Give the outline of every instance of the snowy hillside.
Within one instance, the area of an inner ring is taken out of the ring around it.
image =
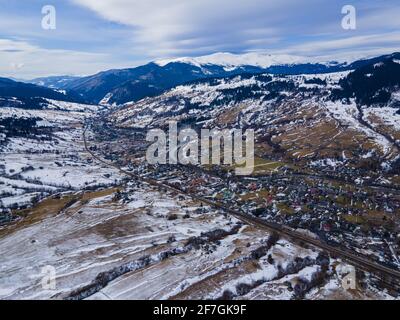
[[[115,182],[111,178],[112,170],[92,165],[84,150],[82,138],[84,121],[86,117],[91,117],[102,109],[92,105],[87,105],[51,100],[45,100],[46,104],[38,110],[4,107],[0,108],[0,126],[2,137],[0,144],[0,210],[5,212],[11,208],[18,208],[31,205],[51,194],[73,190],[77,190],[102,185],[109,185]]]
[[[378,157],[383,169],[398,165],[398,153],[400,133],[399,128],[400,123],[399,110],[396,106],[397,91],[393,91],[391,101],[385,107],[385,112],[377,112],[379,105],[372,109],[359,106],[354,99],[347,100],[337,100],[336,93],[341,90],[341,83],[349,76],[350,71],[330,74],[315,75],[281,76],[263,74],[257,75],[242,75],[219,79],[198,81],[192,84],[179,86],[157,97],[144,99],[136,103],[126,105],[114,112],[111,118],[118,126],[143,128],[148,127],[163,127],[167,121],[173,119],[184,125],[189,125],[214,128],[228,128],[233,126],[248,127],[256,129],[260,143],[266,139],[269,141],[269,146],[295,159],[310,161],[332,157],[341,161],[343,153],[348,155],[348,165],[353,166],[351,158],[356,164],[358,157]],[[324,135],[319,135],[320,130]],[[314,135],[315,139],[310,140]]]

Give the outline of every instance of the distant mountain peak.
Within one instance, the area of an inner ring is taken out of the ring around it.
[[[197,57],[185,57],[173,59],[166,59],[154,61],[160,66],[164,66],[170,63],[178,62],[191,64],[200,67],[207,65],[215,65],[222,66],[226,68],[235,68],[243,66],[253,66],[263,68],[279,65],[288,65],[312,63],[331,64],[335,64],[339,63],[335,61],[325,62],[321,62],[318,58],[310,57],[306,57],[284,54],[272,54],[257,52],[253,52],[241,54],[236,54],[224,52],[219,53]]]

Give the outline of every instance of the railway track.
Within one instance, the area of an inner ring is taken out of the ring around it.
[[[85,150],[96,160],[108,166],[116,169],[123,174],[156,187],[159,188],[165,188],[178,193],[188,196],[194,200],[199,201],[208,205],[222,210],[246,224],[277,233],[282,236],[289,239],[316,247],[327,252],[332,256],[339,257],[355,267],[371,273],[375,276],[379,275],[378,279],[382,282],[396,289],[399,294],[400,291],[400,271],[395,270],[377,263],[367,258],[360,255],[341,248],[337,248],[320,241],[320,240],[307,236],[282,225],[266,221],[261,219],[228,207],[222,203],[210,200],[205,198],[191,193],[166,183],[160,182],[154,179],[142,176],[122,169],[117,165],[107,162],[96,155],[89,149],[86,137],[86,129],[84,129],[83,136]]]

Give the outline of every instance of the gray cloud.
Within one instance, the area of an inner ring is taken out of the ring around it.
[[[132,44],[136,52],[152,57],[179,56],[183,54],[198,55],[218,51],[232,51],[236,52],[258,50],[262,49],[267,50],[291,51],[294,46],[305,42],[312,47],[315,41],[314,54],[325,53],[317,51],[328,49],[328,43],[345,44],[345,48],[355,48],[361,44],[344,39],[369,39],[368,37],[362,38],[372,32],[374,36],[381,29],[384,34],[388,29],[399,25],[398,17],[400,13],[394,1],[386,1],[384,5],[373,2],[356,0],[352,3],[356,6],[359,18],[359,28],[354,34],[346,33],[341,27],[341,9],[348,1],[296,0],[249,0],[245,1],[225,0],[146,0],[71,0],[89,9],[106,19],[125,25],[131,26],[133,31]],[[397,39],[386,39],[391,42]]]

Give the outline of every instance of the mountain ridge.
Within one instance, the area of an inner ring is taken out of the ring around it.
[[[262,73],[296,75],[301,74],[314,74],[329,73],[353,70],[360,67],[388,59],[396,53],[358,60],[352,62],[320,61],[316,58],[312,58],[284,55],[274,55],[250,53],[241,55],[237,55],[226,53],[217,53],[217,54],[195,58],[182,58],[167,60],[157,60],[144,65],[132,68],[107,70],[96,74],[63,82],[61,86],[55,88],[71,90],[84,97],[93,103],[99,104],[120,105],[125,103],[138,101],[144,98],[158,95],[165,91],[182,84],[197,80],[223,77],[248,73]],[[45,82],[47,78],[41,78],[41,82]]]
[[[56,90],[49,88],[32,84],[30,83],[19,82],[6,78],[0,78],[0,96],[1,102],[0,107],[9,106],[33,109],[40,109],[45,99],[57,100],[61,101],[81,103],[85,103],[86,101],[83,97],[69,90]]]

